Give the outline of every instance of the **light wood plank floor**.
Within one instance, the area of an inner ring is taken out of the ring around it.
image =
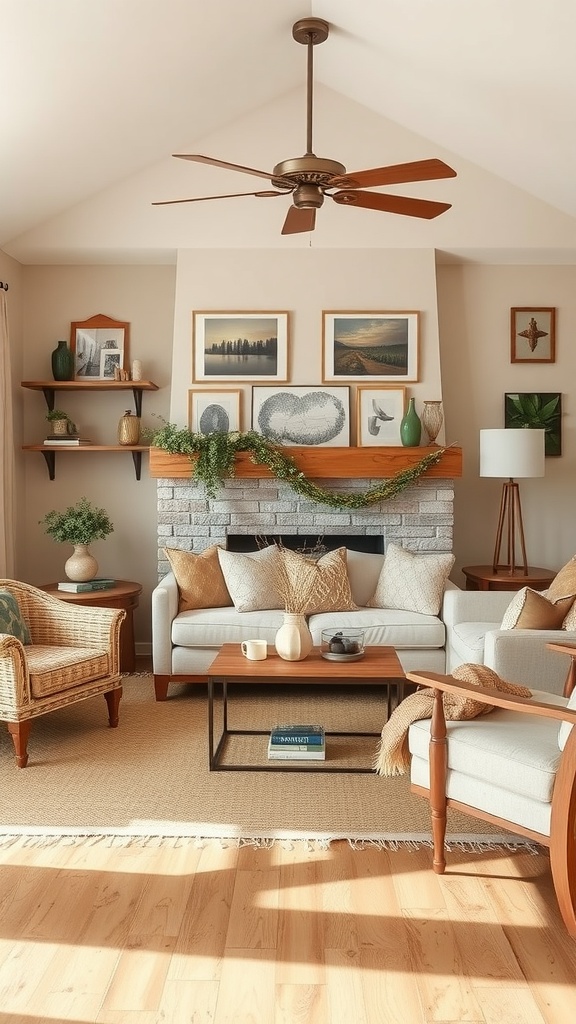
[[[373,847],[354,851],[341,841],[324,850],[277,845],[267,849],[224,847],[213,841],[200,848],[187,840],[112,845],[109,840],[61,842],[34,846],[20,839],[0,849],[0,1024],[234,1024],[457,1024],[568,1024],[576,1017],[576,943],[567,936],[556,908],[546,855],[503,851],[476,854],[451,851],[447,875],[432,874],[429,849],[385,851]]]

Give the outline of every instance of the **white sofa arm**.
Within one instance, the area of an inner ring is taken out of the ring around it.
[[[514,597],[515,591],[469,591],[453,589],[446,589],[444,595],[441,615],[446,626],[452,626],[462,622],[501,622],[505,611]]]
[[[171,571],[161,580],[152,593],[152,638],[153,672],[160,675],[169,675],[172,671],[172,651],[171,632],[172,622],[178,613],[179,599],[178,587],[174,575]]]
[[[554,630],[516,629],[512,630],[493,630],[485,633],[484,664],[491,668],[505,680],[561,695],[570,665],[570,658],[546,648],[547,643],[576,643],[576,631]]]

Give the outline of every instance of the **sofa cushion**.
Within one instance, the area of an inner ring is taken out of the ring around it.
[[[560,629],[564,620],[574,601],[574,596],[569,596],[552,601],[545,595],[528,587],[523,587],[515,594],[504,614],[500,628],[504,630],[517,629]]]
[[[356,628],[364,630],[364,642],[366,646],[392,646],[396,648],[416,648],[427,649],[442,648],[445,641],[445,628],[443,622],[437,617],[395,609],[381,610],[365,608],[354,612],[333,612],[311,615],[308,622],[315,645],[319,646],[321,641],[321,632],[325,629],[335,631],[339,629]]]
[[[26,660],[30,678],[31,695],[37,699],[63,692],[110,675],[109,653],[105,650],[99,651],[92,648],[64,647],[56,647],[45,645],[32,645],[26,648]]]
[[[224,643],[239,643],[247,639],[263,639],[273,644],[277,632],[284,620],[284,610],[266,610],[241,612],[233,606],[217,608],[192,610],[182,613],[172,621],[171,642],[178,647],[186,648],[205,647],[218,647]]]
[[[373,596],[375,592],[380,574],[384,561],[384,554],[363,552],[347,549],[347,570],[353,600],[357,606],[365,607]]]
[[[202,607],[216,607],[232,603],[220,566],[217,546],[213,545],[199,554],[175,548],[163,548],[167,557],[177,582],[179,593],[179,612]]]
[[[351,611],[357,608],[352,596],[347,569],[346,547],[342,547],[329,552],[317,560],[312,559],[286,548],[281,551],[282,560],[279,573],[278,588],[284,599],[286,610],[308,615],[334,611]]]
[[[4,590],[0,590],[0,633],[13,636],[17,639],[24,645],[28,645],[31,641],[29,629],[23,615],[16,597],[10,591]]]
[[[401,609],[429,615],[438,615],[446,583],[456,557],[450,553],[433,554],[412,552],[394,544],[389,543],[375,593],[368,603],[370,607]]]
[[[273,544],[259,550],[244,554],[218,548],[218,557],[227,587],[236,610],[244,612],[284,608],[284,602],[275,584],[278,573],[278,565],[281,555],[279,548]]]
[[[450,645],[453,653],[452,664],[456,660],[453,655],[457,655],[458,662],[471,662],[479,664],[484,664],[485,637],[487,632],[500,629],[499,622],[468,622],[464,621],[455,624],[450,631]]]

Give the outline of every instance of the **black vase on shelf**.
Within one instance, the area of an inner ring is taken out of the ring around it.
[[[56,347],[51,354],[51,362],[53,378],[58,381],[65,381],[73,379],[74,373],[74,356],[65,340],[59,340]]]

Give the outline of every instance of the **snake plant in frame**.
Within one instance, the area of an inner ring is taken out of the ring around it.
[[[545,430],[545,456],[561,456],[561,393],[505,393],[505,427],[514,428],[533,428]]]

